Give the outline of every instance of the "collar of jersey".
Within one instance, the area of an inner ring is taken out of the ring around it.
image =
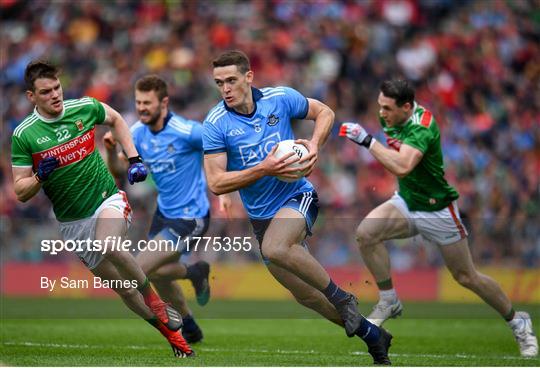
[[[228,107],[224,100],[223,104],[226,110],[237,115],[249,118],[252,118],[255,114],[257,110],[257,103],[255,103],[263,97],[263,92],[258,89],[254,87],[251,87],[253,99],[254,101],[254,107],[253,111],[249,114],[243,114],[233,109]]]
[[[36,105],[34,109],[34,114],[41,120],[47,123],[52,123],[58,121],[62,119],[65,113],[65,107],[64,105],[60,115],[54,118],[47,118],[43,116],[38,112],[37,107]]]
[[[418,105],[416,101],[414,101],[413,108],[413,114],[411,116],[402,126],[404,126],[408,124],[412,121],[413,121],[414,115],[415,114],[418,107]]]
[[[147,129],[154,135],[156,135],[163,131],[167,126],[168,122],[169,122],[173,115],[172,112],[168,111],[166,116],[164,119],[164,123],[162,129],[159,129],[161,130],[155,132],[150,129]]]

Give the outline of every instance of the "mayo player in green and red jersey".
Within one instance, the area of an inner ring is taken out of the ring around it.
[[[131,209],[124,192],[118,190],[104,162],[95,146],[95,126],[101,124],[109,126],[114,137],[121,144],[129,159],[128,177],[130,184],[145,180],[147,172],[132,141],[128,126],[120,114],[107,105],[89,97],[64,101],[62,87],[58,78],[59,68],[45,61],[33,61],[27,65],[25,72],[26,96],[35,106],[33,113],[23,120],[14,131],[12,137],[12,167],[15,190],[18,200],[25,202],[37,194],[42,188],[52,203],[54,212],[60,224],[60,231],[65,240],[101,240],[103,245],[107,237],[124,237],[131,221]],[[193,352],[180,333],[181,319],[179,313],[162,301],[149,284],[148,279],[129,251],[113,250],[102,252],[87,249],[75,252],[95,276],[109,281],[127,306],[149,322],[167,338],[176,357],[191,356]]]
[[[382,241],[391,239],[406,238],[420,234],[428,241],[438,246],[449,270],[457,282],[475,293],[498,312],[508,322],[518,343],[522,356],[531,357],[538,355],[538,342],[533,332],[530,316],[525,312],[515,312],[509,299],[495,280],[477,271],[473,263],[468,244],[467,232],[460,218],[457,204],[458,192],[445,180],[439,129],[436,121],[431,112],[416,103],[414,90],[406,80],[391,80],[382,83],[378,98],[380,122],[387,139],[388,148],[378,142],[357,123],[342,123],[340,134],[365,147],[384,167],[398,178],[399,190],[393,197],[370,212],[357,228],[356,236],[364,262],[374,277],[379,288],[379,301],[368,319],[380,326],[385,320],[399,316],[403,308],[392,285],[389,254]]]

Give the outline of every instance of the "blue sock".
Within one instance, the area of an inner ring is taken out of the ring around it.
[[[198,326],[197,325],[192,315],[187,315],[189,316],[183,317],[183,330],[188,331],[192,331],[196,330]]]
[[[363,317],[359,328],[356,333],[359,337],[367,343],[373,343],[379,340],[380,334],[380,330],[377,326],[373,324]]]
[[[345,291],[340,288],[330,279],[330,282],[328,286],[323,290],[322,291],[323,293],[330,302],[334,305],[338,304],[345,299],[348,295]]]

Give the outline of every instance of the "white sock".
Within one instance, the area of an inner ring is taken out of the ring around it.
[[[387,290],[380,290],[379,292],[379,296],[380,300],[389,302],[393,302],[397,301],[397,294],[394,288]]]
[[[514,317],[512,320],[506,322],[511,326],[509,327],[516,328],[522,326],[523,321],[524,317],[520,312],[515,312]]]

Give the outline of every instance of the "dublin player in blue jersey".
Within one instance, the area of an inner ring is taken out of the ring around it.
[[[251,220],[261,253],[269,270],[278,281],[291,292],[298,302],[316,311],[328,319],[343,326],[348,336],[359,336],[365,341],[375,364],[390,364],[388,357],[391,335],[368,321],[358,312],[356,298],[335,285],[325,270],[303,245],[305,237],[309,234],[318,212],[318,198],[312,185],[306,178],[290,183],[278,180],[277,176],[295,178],[294,172],[299,169],[289,167],[292,153],[278,160],[274,155],[279,141],[295,138],[290,124],[292,119],[315,120],[315,128],[311,140],[297,140],[308,148],[310,154],[299,161],[305,168],[307,175],[313,170],[320,149],[329,135],[334,119],[332,110],[319,101],[305,97],[292,88],[284,87],[256,89],[252,87],[254,73],[250,69],[249,59],[241,51],[227,51],[213,61],[213,77],[223,99],[208,114],[204,122],[204,141],[205,167],[209,187],[216,195],[239,190],[241,198]]]
[[[172,113],[168,108],[168,94],[166,82],[157,75],[150,75],[137,80],[135,88],[136,111],[141,119],[131,127],[134,142],[150,171],[158,191],[156,211],[153,218],[148,237],[157,240],[170,240],[172,244],[183,246],[187,243],[177,240],[192,236],[202,236],[207,230],[209,223],[209,204],[205,179],[202,167],[203,156],[202,135],[202,125]],[[182,293],[181,287],[174,281],[178,279],[189,279],[193,284],[199,305],[204,305],[208,302],[210,291],[208,280],[209,264],[203,261],[188,266],[178,261],[185,248],[154,251],[147,250],[139,252],[137,259],[142,268],[146,272],[162,298],[177,308],[183,316],[183,334],[187,341],[193,343],[202,340],[202,331],[196,323]],[[123,164],[122,153],[118,154],[111,136],[107,135],[104,139],[108,154],[107,161],[112,172],[121,171]]]

